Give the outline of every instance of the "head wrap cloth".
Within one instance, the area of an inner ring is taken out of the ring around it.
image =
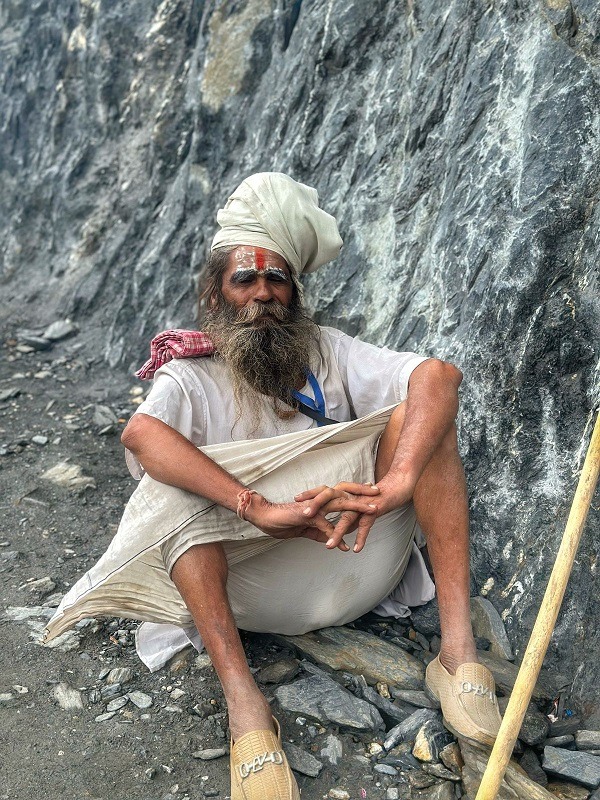
[[[231,195],[224,207],[217,212],[217,219],[220,229],[214,237],[211,250],[238,245],[247,245],[264,248],[280,254],[297,275],[314,271],[338,256],[342,243],[335,218],[319,208],[317,191],[281,173],[259,173],[246,178]]]

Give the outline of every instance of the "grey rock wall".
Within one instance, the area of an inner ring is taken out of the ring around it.
[[[45,323],[68,314],[81,325],[88,348],[99,348],[112,369],[130,368],[145,359],[148,338],[164,327],[194,325],[195,288],[220,203],[244,176],[258,170],[282,170],[318,188],[325,207],[337,216],[346,245],[337,263],[306,281],[308,302],[320,320],[376,343],[438,355],[464,370],[461,436],[472,497],[474,591],[484,590],[503,615],[517,654],[523,651],[561,535],[599,394],[600,302],[598,265],[600,163],[600,8],[594,0],[497,0],[401,1],[297,0],[129,0],[5,0],[0,8],[0,271],[0,322],[5,330]],[[575,697],[593,714],[592,688],[599,686],[598,575],[599,516],[595,501],[548,659],[574,680]]]

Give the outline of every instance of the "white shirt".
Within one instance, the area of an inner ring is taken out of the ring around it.
[[[135,412],[155,417],[175,429],[197,446],[248,439],[267,438],[316,426],[315,421],[300,413],[288,420],[281,420],[274,412],[270,398],[263,398],[259,419],[255,421],[250,413],[237,413],[228,367],[217,357],[173,359],[156,372],[153,386],[148,396]],[[320,353],[315,353],[311,369],[319,384],[325,401],[325,415],[336,421],[347,421],[406,399],[410,374],[426,358],[409,352],[395,352],[386,347],[380,348],[351,337],[336,329],[320,327]],[[312,398],[312,391],[308,382],[300,392]]]

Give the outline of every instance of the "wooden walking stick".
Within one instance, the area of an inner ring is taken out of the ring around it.
[[[565,591],[600,471],[600,414],[598,414],[562,540],[540,609],[523,658],[508,705],[475,800],[495,800],[503,778],[550,641]]]

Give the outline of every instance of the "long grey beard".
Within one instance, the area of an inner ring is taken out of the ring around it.
[[[288,308],[273,300],[266,303],[256,302],[238,311],[234,306],[221,300],[219,306],[207,313],[204,329],[215,345],[218,354],[230,369],[239,419],[243,410],[250,412],[254,427],[258,427],[263,400],[261,396],[272,398],[275,411],[281,419],[291,418],[297,411],[285,402],[292,401],[291,390],[304,380],[304,374],[310,363],[311,356],[318,342],[318,326],[306,316],[299,304]],[[270,315],[268,320],[259,319],[266,314]]]

